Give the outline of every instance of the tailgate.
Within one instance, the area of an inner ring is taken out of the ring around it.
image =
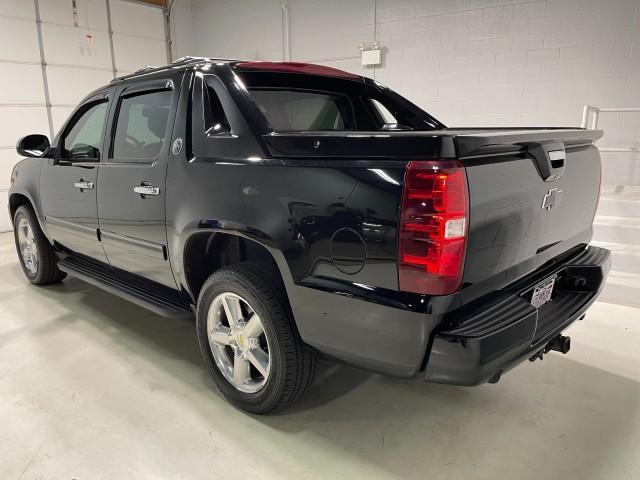
[[[575,247],[589,242],[592,235],[592,223],[599,193],[600,179],[600,155],[593,143],[603,132],[575,129],[529,130],[452,130],[458,156],[466,168],[469,190],[469,234],[463,281],[463,295],[474,297],[487,291],[501,288],[524,276],[555,257]]]

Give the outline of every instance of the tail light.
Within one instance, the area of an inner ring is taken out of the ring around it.
[[[466,249],[466,240],[468,228],[468,200],[466,176],[464,167],[456,161],[411,161],[408,166],[405,176],[400,221],[398,270],[400,290],[431,295],[444,295],[452,293],[459,289],[461,283]]]

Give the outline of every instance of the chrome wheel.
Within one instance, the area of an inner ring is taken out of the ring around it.
[[[38,251],[34,236],[33,231],[26,218],[20,218],[17,227],[18,244],[23,263],[30,274],[36,274],[38,269]]]
[[[216,365],[226,379],[230,383],[238,390],[245,393],[254,393],[262,389],[268,380],[271,366],[270,351],[270,341],[265,332],[260,318],[248,302],[238,295],[230,292],[224,292],[215,297],[209,308],[207,316],[207,330],[209,343]]]

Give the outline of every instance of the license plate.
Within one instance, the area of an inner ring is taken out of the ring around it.
[[[546,303],[551,299],[553,289],[556,277],[554,276],[542,282],[534,287],[531,303],[535,308],[539,308]]]

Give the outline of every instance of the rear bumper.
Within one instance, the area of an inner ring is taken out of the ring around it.
[[[461,385],[477,385],[485,382],[495,375],[500,375],[541,350],[556,336],[584,314],[588,307],[594,302],[602,288],[610,267],[610,255],[608,250],[591,246],[561,262],[538,271],[509,288],[449,314],[444,319],[442,328],[435,335],[426,366],[425,379],[430,382]],[[533,288],[542,281],[556,275],[556,282],[551,300],[537,309],[530,304]]]

